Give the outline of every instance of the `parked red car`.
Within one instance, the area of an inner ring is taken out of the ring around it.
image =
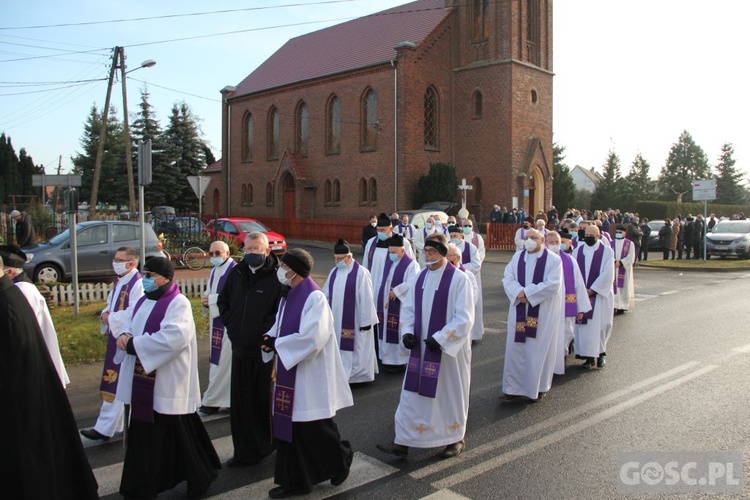
[[[241,217],[230,217],[211,220],[205,226],[204,231],[211,239],[225,238],[234,239],[242,249],[245,239],[250,232],[258,231],[266,234],[272,252],[279,256],[285,254],[287,249],[287,245],[283,236],[269,229],[256,219]]]

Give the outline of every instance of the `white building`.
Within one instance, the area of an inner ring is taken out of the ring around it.
[[[570,174],[573,180],[576,190],[584,190],[593,193],[599,182],[603,179],[602,175],[595,171],[593,167],[589,170],[587,170],[577,165],[571,170]]]

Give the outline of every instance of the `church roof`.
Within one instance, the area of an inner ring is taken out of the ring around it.
[[[220,159],[209,165],[203,170],[204,175],[205,174],[218,173],[222,171],[222,160]]]
[[[395,45],[405,41],[419,44],[450,14],[451,9],[445,7],[445,0],[418,0],[406,4],[290,39],[239,84],[232,97],[249,94],[293,83],[388,62],[396,57]]]

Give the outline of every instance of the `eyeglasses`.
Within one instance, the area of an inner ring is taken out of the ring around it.
[[[209,251],[208,254],[211,257],[218,257],[222,255],[223,251]]]

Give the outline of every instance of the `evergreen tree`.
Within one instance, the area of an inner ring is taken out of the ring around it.
[[[677,202],[692,201],[692,181],[708,179],[712,177],[707,157],[701,147],[697,145],[691,135],[685,129],[680,136],[677,143],[672,144],[666,164],[662,167],[658,183],[663,198],[667,200],[676,199]]]
[[[33,178],[33,174],[41,174],[43,167],[34,165],[33,160],[26,152],[25,148],[21,148],[19,152],[19,158],[18,162],[19,168],[20,194],[28,195],[32,194],[39,195],[41,194],[41,189],[32,186]]]
[[[188,105],[183,102],[173,106],[171,115],[169,119],[169,125],[164,134],[166,146],[166,155],[169,167],[169,172],[174,174],[178,184],[177,188],[171,194],[171,200],[167,198],[168,204],[181,211],[197,210],[198,200],[187,180],[188,176],[200,175],[203,169],[207,166],[204,149],[205,143],[201,138],[197,121]]]
[[[633,208],[635,201],[640,200],[649,200],[654,197],[655,185],[655,181],[651,180],[649,176],[650,165],[648,161],[644,159],[639,152],[635,158],[627,175],[624,180],[625,190],[623,198],[623,208],[630,210]]]
[[[561,215],[569,208],[574,207],[576,203],[575,186],[568,166],[564,163],[565,155],[565,147],[555,143],[553,146],[553,177],[554,177],[552,202],[557,207],[558,211]]]
[[[137,165],[137,147],[139,141],[151,140],[152,156],[152,183],[145,187],[145,206],[170,205],[173,201],[173,195],[179,188],[179,179],[177,173],[171,169],[167,159],[165,139],[160,123],[155,117],[152,107],[148,101],[149,93],[145,87],[141,92],[140,110],[132,126],[133,150],[136,157],[133,165]]]
[[[591,204],[593,209],[620,208],[622,201],[622,193],[624,189],[624,183],[621,176],[620,160],[618,155],[612,150],[610,150],[606,161],[603,167],[603,177],[598,184],[592,196]]]
[[[21,148],[17,156],[11,138],[2,133],[0,136],[0,201],[7,202],[11,202],[9,196],[14,195],[18,196],[41,195],[41,190],[32,186],[32,175],[41,173],[41,167],[34,165],[32,158],[28,155],[25,149]],[[29,198],[23,198],[16,201],[21,201],[26,202]]]
[[[743,204],[746,199],[746,192],[743,186],[743,175],[735,166],[734,152],[733,145],[728,142],[722,145],[718,163],[715,168],[717,173],[716,177],[717,197],[715,203],[724,204]]]
[[[104,152],[100,175],[98,202],[113,204],[128,204],[127,176],[124,158],[124,146],[122,124],[118,119],[116,110],[113,106],[110,110],[104,144]],[[81,201],[90,199],[95,165],[100,133],[102,124],[102,115],[93,104],[84,127],[84,132],[80,140],[80,146],[84,150],[72,157],[73,169],[74,173],[82,176],[82,185],[79,191],[79,197]]]
[[[457,176],[455,169],[451,164],[439,163],[434,163],[430,165],[429,172],[419,178],[414,197],[415,206],[420,207],[427,203],[437,201],[452,201],[456,199],[456,195],[458,183]]]

